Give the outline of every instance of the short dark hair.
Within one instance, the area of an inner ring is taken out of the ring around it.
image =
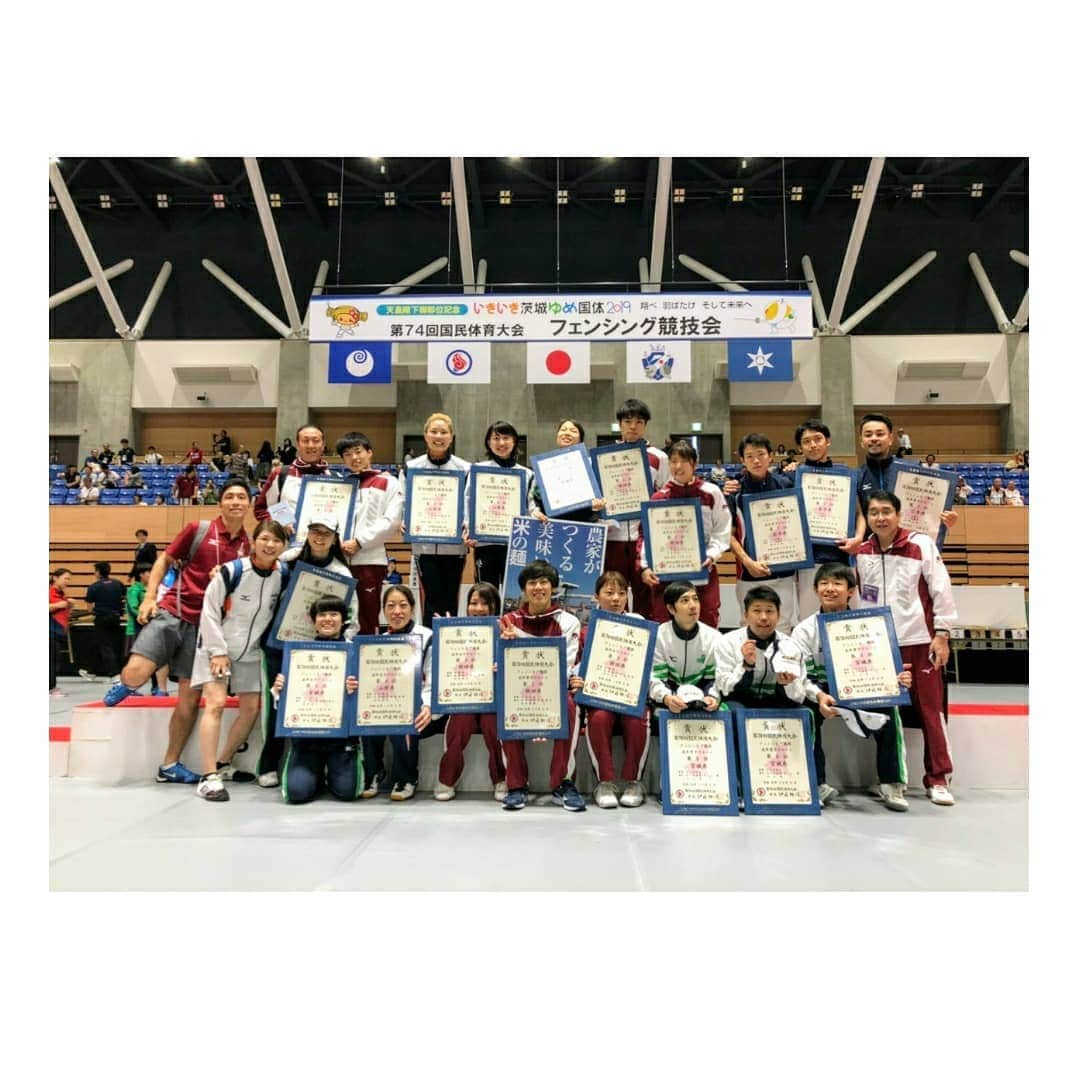
[[[688,440],[680,439],[671,446],[668,451],[668,457],[678,457],[696,463],[698,460],[698,452]]]
[[[651,412],[646,404],[638,398],[627,398],[619,407],[616,413],[616,419],[620,421],[628,419],[642,419],[647,425],[651,420]]]
[[[153,568],[152,564],[145,562],[137,562],[133,569],[133,577],[138,578],[145,572],[150,572]]]
[[[338,439],[335,448],[336,452],[338,456],[343,456],[346,451],[353,449],[359,446],[369,451],[373,451],[374,447],[369,438],[364,433],[354,431],[345,434]]]
[[[680,580],[672,582],[666,586],[663,596],[665,606],[674,607],[679,598],[688,592],[698,593],[693,583],[687,580]]]
[[[329,612],[338,612],[344,621],[348,615],[348,606],[342,598],[331,594],[325,594],[313,602],[309,609],[309,614],[313,622],[317,614]]]
[[[137,537],[141,536],[148,537],[148,531],[141,528],[136,530],[134,535]]]
[[[795,443],[801,445],[802,436],[807,432],[814,432],[822,434],[827,439],[831,439],[831,432],[828,426],[824,422],[819,419],[808,419],[799,425],[795,430],[794,437]]]
[[[763,447],[771,454],[773,449],[771,441],[765,434],[759,433],[751,433],[744,436],[740,441],[738,447],[738,454],[741,459],[743,455],[745,447],[752,446]]]
[[[877,412],[863,414],[859,422],[859,426],[860,434],[862,429],[867,422],[879,422],[885,424],[891,434],[893,430],[893,422],[889,416],[883,413]]]
[[[567,416],[558,423],[557,430],[567,423],[573,424],[579,433],[579,439],[583,444],[585,441],[585,428],[580,422]]]
[[[815,574],[813,583],[815,587],[823,580],[842,580],[851,588],[856,587],[857,579],[853,568],[846,564],[838,562],[829,562],[821,565]]]
[[[743,599],[744,612],[748,611],[751,604],[755,602],[772,603],[779,613],[781,609],[781,601],[777,591],[768,586],[761,585],[750,588]]]
[[[497,420],[490,425],[484,435],[483,443],[486,455],[490,459],[494,459],[494,455],[487,443],[493,434],[498,434],[513,437],[514,444],[510,454],[508,455],[509,459],[516,461],[520,436],[517,430],[510,422],[503,420]]]
[[[315,423],[310,422],[301,425],[296,432],[296,437],[298,440],[301,430],[311,429],[318,430],[325,444],[325,434],[321,426]]]
[[[401,583],[395,583],[387,588],[382,598],[382,606],[385,607],[385,603],[387,599],[392,592],[397,592],[404,596],[408,602],[411,609],[415,610],[416,604],[414,593],[409,586]]]
[[[65,567],[58,567],[51,571],[50,577],[54,580],[60,576],[71,573],[72,571]]]
[[[107,577],[111,571],[111,564],[106,561],[100,561],[94,563],[95,572],[102,577]]]
[[[597,580],[595,588],[595,594],[598,595],[603,587],[608,584],[614,584],[623,591],[629,591],[629,585],[625,576],[620,572],[616,570],[610,570],[602,572]]]
[[[471,586],[467,595],[466,605],[470,602],[474,596],[478,596],[487,604],[489,611],[493,614],[498,614],[501,604],[499,594],[493,585],[487,582],[478,582]]]
[[[881,489],[870,492],[867,498],[867,508],[872,501],[883,501],[887,502],[899,513],[901,509],[901,501],[895,493]]]
[[[528,581],[547,579],[551,584],[553,589],[558,588],[559,584],[559,575],[557,569],[550,563],[542,559],[536,559],[526,565],[520,572],[518,576],[518,586],[523,589]]]
[[[247,480],[238,476],[231,475],[227,477],[219,490],[219,496],[223,497],[227,490],[233,487],[242,487],[250,499],[250,491]]]
[[[283,543],[288,543],[288,535],[283,527],[279,522],[268,519],[259,522],[256,526],[251,537],[252,541],[256,539],[262,534],[266,532],[270,533]]]

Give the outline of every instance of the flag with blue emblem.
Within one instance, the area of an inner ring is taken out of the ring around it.
[[[626,382],[631,383],[689,383],[691,379],[691,341],[686,341],[656,343],[644,342],[628,342],[626,346]]]
[[[755,382],[776,381],[791,382],[794,378],[794,372],[791,339],[731,339],[727,340],[729,382]]]
[[[391,342],[330,342],[329,349],[328,383],[391,383]]]

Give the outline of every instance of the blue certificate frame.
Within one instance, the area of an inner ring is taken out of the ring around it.
[[[805,507],[801,490],[796,487],[779,490],[744,494],[739,496],[743,501],[743,519],[746,531],[743,546],[750,557],[757,561],[756,547],[750,507],[754,502],[793,498],[797,499],[798,519],[806,554],[805,559],[780,563],[769,562],[768,566],[773,575],[783,574],[814,566],[813,550],[805,513]],[[753,579],[767,585],[769,579]]]
[[[320,484],[324,484],[351,488],[346,521],[339,523],[338,535],[341,541],[352,539],[353,523],[357,490],[357,481],[352,478],[340,478],[329,474],[319,475],[304,476],[301,481],[299,494],[295,510],[294,523],[297,527],[302,520],[305,497],[307,493],[309,481],[316,481]],[[290,537],[290,548],[298,548],[303,546],[303,540],[299,538],[299,528]]]
[[[861,607],[857,609],[831,613],[818,614],[819,634],[830,691],[839,705],[849,708],[867,708],[890,707],[910,704],[910,694],[904,687],[898,687],[898,694],[872,697],[842,697],[839,691],[844,688],[838,687],[831,644],[826,626],[831,622],[849,621],[883,617],[895,671],[900,672],[903,666],[891,611],[888,607]]]
[[[333,581],[340,586],[347,582],[347,588],[344,600],[347,608],[351,609],[357,586],[356,579],[345,579],[343,575],[296,560],[291,565],[288,583],[278,602],[277,610],[266,643],[274,648],[285,649],[291,642],[280,640],[278,634],[302,574]]]
[[[356,654],[356,677],[362,682],[364,671],[364,651],[368,648],[395,644],[407,644],[413,649],[415,656],[414,671],[412,681],[412,714],[407,722],[399,724],[367,725],[362,726],[358,723],[360,711],[363,707],[364,690],[362,685],[352,697],[354,702],[349,714],[350,721],[348,734],[352,736],[407,735],[420,737],[413,722],[421,707],[422,671],[422,656],[416,645],[416,641],[408,634],[382,635],[357,635],[351,642]]]
[[[478,532],[475,525],[476,519],[476,508],[477,486],[475,480],[477,474],[495,474],[501,477],[513,477],[518,480],[519,494],[515,516],[524,516],[528,515],[527,500],[527,473],[522,469],[474,464],[470,467],[468,490],[468,519],[469,537],[481,544],[489,544],[508,545],[510,538],[510,528],[506,536]]]
[[[642,467],[648,491],[647,498],[651,499],[653,493],[655,489],[646,447],[644,443],[637,444],[616,443],[591,449],[589,453],[593,463],[598,486],[601,493],[599,497],[603,498],[602,487],[599,482],[600,471],[599,466],[599,458],[616,453],[625,453],[636,449],[640,452]],[[640,515],[640,509],[614,514],[609,514],[605,511],[602,515],[606,520],[616,520],[620,521],[637,520]]]
[[[920,475],[933,479],[947,482],[946,497],[942,512],[951,510],[954,504],[955,492],[960,473],[952,470],[938,469],[928,469],[922,466],[904,463],[899,459],[895,459],[891,473],[889,490],[895,493],[899,474],[904,473]],[[928,534],[934,537],[937,548],[942,549],[947,531],[946,525],[939,522],[936,532]],[[904,518],[903,501],[901,499],[901,523]]]
[[[652,662],[659,625],[647,620],[596,609],[591,612],[585,646],[579,669],[581,677],[586,679],[598,625],[607,622],[647,631],[648,635],[647,655],[637,693],[637,702],[633,707],[587,692],[588,682],[576,695],[577,702],[582,705],[640,717],[644,715],[648,706],[648,691],[652,670]]]
[[[465,626],[490,628],[493,661],[498,663],[500,623],[497,617],[465,617],[461,618],[434,618],[432,628],[432,714],[479,713],[494,712],[496,708],[496,678],[492,672],[492,691],[489,699],[474,701],[444,701],[441,696],[445,690],[440,678],[441,641],[444,635],[455,628]]]
[[[468,472],[444,469],[409,469],[406,474],[405,497],[402,514],[402,519],[408,528],[409,514],[409,507],[413,497],[414,483],[421,478],[431,476],[443,478],[449,477],[455,479],[457,484],[455,520],[457,524],[454,533],[444,535],[404,533],[403,539],[406,543],[462,545],[461,529],[464,518],[464,495]]]
[[[822,467],[807,464],[798,466],[795,475],[795,489],[802,493],[802,478],[808,474],[821,474],[833,477],[843,477],[848,480],[849,488],[847,523],[844,537],[850,537],[854,535],[857,517],[857,472],[845,466]],[[808,533],[813,543],[835,545],[836,536],[819,536],[809,529],[808,523]],[[805,495],[802,505],[805,512]],[[804,511],[804,518],[809,522]]]
[[[654,499],[641,504],[640,520],[644,541],[644,550],[650,568],[661,582],[688,580],[696,584],[705,584],[708,580],[708,573],[700,568],[706,556],[706,544],[703,525],[702,504],[699,499],[687,499],[660,500]],[[696,528],[697,545],[700,557],[697,561],[699,569],[696,575],[682,571],[662,572],[656,569],[656,553],[653,549],[653,532],[650,520],[651,512],[676,507],[688,507],[693,509]]]
[[[284,647],[281,671],[286,676],[286,683],[279,700],[276,712],[274,733],[276,737],[300,739],[313,738],[344,738],[348,736],[350,719],[356,695],[342,691],[343,707],[336,723],[328,725],[324,728],[287,728],[283,722],[288,706],[290,686],[289,675],[294,653],[311,651],[340,652],[346,655],[346,678],[356,675],[356,655],[349,642],[341,641],[324,641],[316,640],[307,642],[289,642]]]
[[[742,793],[745,813],[749,815],[780,815],[811,816],[820,815],[821,810],[817,791],[818,783],[813,758],[812,714],[805,708],[781,709],[753,709],[740,706],[733,703],[731,707],[735,713],[738,737]],[[809,787],[809,802],[805,804],[778,803],[755,799],[755,793],[750,778],[749,747],[746,729],[747,719],[761,718],[774,720],[788,717],[800,719]]]
[[[548,517],[557,517],[561,514],[592,506],[592,500],[601,498],[600,488],[592,468],[592,464],[588,451],[583,444],[579,443],[571,446],[530,456],[530,463],[538,486],[545,511]],[[546,485],[543,464],[552,459],[575,454],[582,458],[592,489],[592,497],[567,503],[559,501],[558,493]]]
[[[681,713],[674,713],[663,709],[656,711],[659,727],[661,800],[663,813],[669,815],[686,816],[739,816],[738,793],[738,776],[736,764],[735,737],[735,714],[723,708],[713,712],[687,710]],[[687,720],[723,723],[729,787],[729,801],[727,805],[717,804],[691,804],[673,803],[671,799],[672,789],[670,774],[669,728]]]
[[[497,664],[496,695],[497,732],[500,740],[520,740],[543,738],[555,740],[569,738],[569,718],[567,709],[568,675],[566,640],[562,635],[558,637],[544,638],[527,636],[511,639],[500,639]],[[507,731],[505,724],[506,693],[505,684],[507,673],[506,654],[513,651],[537,648],[557,653],[560,693],[559,698],[560,706],[559,727],[546,729],[515,729]]]

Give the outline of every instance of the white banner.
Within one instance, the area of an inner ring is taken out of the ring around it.
[[[441,341],[463,344],[467,341],[634,341],[721,340],[731,338],[813,338],[812,303],[808,292],[697,293],[517,295],[499,296],[313,296],[310,300],[310,341]]]
[[[689,383],[691,379],[691,342],[676,342],[626,343],[626,383]]]
[[[434,342],[428,343],[427,362],[427,383],[476,383],[489,384],[491,380],[491,344],[480,341],[456,344]]]
[[[589,343],[575,342],[571,343],[531,342],[527,344],[526,384],[560,383],[588,384],[590,380],[590,367],[591,351]]]

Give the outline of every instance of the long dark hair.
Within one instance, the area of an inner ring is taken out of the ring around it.
[[[336,558],[341,563],[348,565],[346,557],[341,547],[340,536],[336,531],[326,560],[331,561]],[[300,561],[311,563],[314,558],[310,548],[309,540],[305,538],[305,542],[296,561]]]
[[[495,461],[506,460],[516,464],[518,458],[518,446],[520,437],[515,427],[507,421],[497,420],[489,426],[484,436],[485,457],[490,460]],[[511,452],[505,459],[499,459],[489,446],[489,441],[493,433],[513,437],[514,443]]]

